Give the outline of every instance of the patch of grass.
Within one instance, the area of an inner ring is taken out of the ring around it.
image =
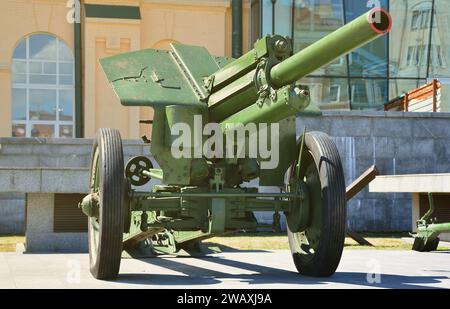
[[[213,238],[205,240],[203,243],[208,246],[216,246],[224,250],[278,250],[289,249],[288,239],[286,234],[265,232],[255,233],[242,233],[242,232]],[[352,239],[348,237],[345,240],[345,248],[352,250],[411,250],[412,244],[410,244],[405,242],[400,238],[409,236],[408,233],[365,233],[361,235],[374,246],[362,246],[358,244]],[[441,250],[450,250],[450,248],[447,248],[440,245],[438,249]]]
[[[399,237],[365,237],[365,239],[371,243],[374,247],[366,246],[362,246],[352,239],[347,237],[345,241],[345,248],[350,249],[381,249],[385,250],[389,249],[396,250],[411,250],[412,245],[405,242]]]
[[[287,235],[283,233],[262,232],[256,233],[248,233],[240,232],[208,239],[202,242],[208,246],[215,246],[224,251],[233,250],[288,250],[289,246],[288,242]],[[409,237],[408,233],[365,233],[361,235],[367,240],[374,245],[374,247],[364,246],[360,246],[352,239],[347,237],[345,241],[345,248],[352,250],[411,250],[412,244],[406,243],[400,238],[405,237]],[[25,242],[25,236],[0,236],[0,252],[16,252],[16,244]],[[438,250],[447,252],[450,248],[440,245]]]
[[[15,252],[16,250],[16,245],[19,243],[24,243],[25,241],[25,237],[23,236],[1,236],[0,234],[0,252]]]
[[[253,233],[242,233],[224,236],[214,237],[203,241],[204,245],[216,246],[224,250],[228,249],[247,250],[278,250],[289,249],[287,236],[279,234],[271,233],[263,233],[259,234]]]

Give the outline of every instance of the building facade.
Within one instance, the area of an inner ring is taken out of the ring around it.
[[[38,0],[5,0],[0,5],[0,118],[0,137],[54,137],[58,138],[81,137],[93,137],[99,127],[110,127],[119,129],[124,138],[139,138],[145,134],[150,134],[148,126],[139,125],[139,120],[152,118],[151,108],[121,106],[99,66],[99,58],[146,48],[167,49],[172,42],[205,46],[213,54],[231,56],[231,2],[226,0]],[[243,11],[243,36],[244,46],[249,47],[249,4],[244,0]]]
[[[367,11],[370,7],[381,6],[391,13],[393,21],[393,27],[391,33],[312,73],[301,82],[310,85],[314,101],[318,103],[322,109],[338,109],[345,110],[364,109],[377,110],[382,109],[383,104],[435,78],[442,82],[442,111],[446,112],[450,111],[450,37],[449,29],[450,19],[450,6],[447,0],[281,0],[252,1],[252,16],[256,16],[252,28],[260,32],[255,36],[276,33],[293,37],[294,49],[299,51]]]
[[[84,0],[9,0],[1,2],[0,21],[2,37],[0,44],[0,136],[29,137],[92,137],[100,126],[118,128],[125,138],[137,138],[150,133],[149,125],[139,125],[139,120],[152,118],[152,108],[138,107],[126,108],[120,105],[98,64],[98,58],[145,48],[167,48],[171,42],[206,46],[212,54],[230,56],[232,47],[231,0]],[[292,37],[295,51],[301,50],[365,12],[372,6],[379,5],[390,11],[393,18],[393,28],[391,33],[312,73],[300,82],[310,86],[313,100],[323,109],[356,110],[362,109],[379,110],[387,102],[436,78],[443,84],[441,111],[450,111],[450,51],[449,40],[450,8],[446,0],[254,0],[243,1],[243,44],[245,52],[259,36],[276,33]],[[81,14],[77,14],[72,5],[80,9]]]

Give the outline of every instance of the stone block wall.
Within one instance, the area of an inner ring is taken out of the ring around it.
[[[12,179],[37,184],[42,184],[49,188],[48,191],[52,192],[51,188],[52,184],[62,186],[61,182],[66,183],[72,181],[81,181],[77,178],[70,179],[61,175],[61,171],[45,171],[45,178],[44,183],[37,179],[33,179],[33,177],[41,177],[41,172],[36,169],[43,168],[66,169],[89,168],[92,148],[92,140],[88,139],[52,139],[30,138],[0,138],[0,169],[10,170],[7,172],[3,172],[0,178],[1,191],[9,191],[18,185],[9,183]],[[0,234],[13,234],[17,235],[25,233],[25,194],[21,193],[0,193]],[[149,147],[144,145],[140,140],[123,140],[124,154],[126,160],[136,155],[149,154]],[[8,174],[14,173],[14,177],[8,177]],[[10,168],[17,169],[17,171],[11,171]],[[38,187],[34,192],[40,191]]]
[[[325,112],[322,117],[311,117],[297,118],[298,135],[305,125],[309,131],[318,130],[328,133],[336,143],[342,160],[347,186],[373,164],[377,166],[381,175],[450,173],[450,113],[412,113],[390,112]],[[349,227],[357,231],[407,231],[411,229],[411,195],[406,193],[395,193],[391,194],[377,193],[370,193],[367,187],[348,203],[348,221]]]

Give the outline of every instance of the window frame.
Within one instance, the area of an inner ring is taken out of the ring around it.
[[[17,125],[25,125],[25,137],[32,137],[32,128],[36,125],[46,125],[53,126],[53,134],[52,138],[61,138],[60,130],[62,126],[72,126],[72,134],[71,138],[75,138],[75,64],[73,52],[71,51],[72,60],[64,60],[60,59],[60,44],[63,44],[70,50],[67,44],[57,36],[49,33],[34,33],[25,37],[19,42],[14,50],[12,60],[12,74],[11,93],[16,89],[24,89],[26,93],[26,120],[16,120],[13,116],[13,106],[14,102],[11,95],[11,134],[13,134],[13,128]],[[30,90],[51,90],[56,92],[55,113],[55,120],[34,120],[30,118]],[[36,35],[45,35],[53,38],[56,42],[56,60],[34,59],[30,58],[30,39]],[[32,73],[30,69],[30,63],[40,63],[43,72],[44,63],[55,63],[56,67],[56,74],[39,74],[42,75],[54,75],[56,80],[54,84],[48,84],[30,83]],[[72,121],[60,120],[60,114],[62,111],[60,99],[60,91],[72,91]],[[70,75],[60,73],[60,64],[72,64],[72,79],[71,84],[61,84],[60,79],[63,76],[68,76]],[[26,55],[25,59],[14,58],[15,50],[25,41]],[[18,62],[25,62],[26,73],[18,73],[14,72],[14,65]],[[16,74],[21,74],[26,76],[26,83],[15,82],[14,78]]]
[[[420,28],[421,20],[421,10],[415,10],[412,12],[411,23],[411,30],[416,30]]]
[[[333,84],[331,85],[330,86],[330,90],[329,88],[330,94],[330,103],[336,103],[340,102],[341,92],[341,85],[337,84]],[[337,89],[335,97],[332,97],[332,88],[336,88]]]

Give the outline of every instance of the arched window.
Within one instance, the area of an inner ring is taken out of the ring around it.
[[[72,52],[64,42],[54,36],[47,34],[34,34],[23,39],[18,45],[14,51],[12,65],[12,137],[57,137],[70,138],[74,136],[74,61]]]

